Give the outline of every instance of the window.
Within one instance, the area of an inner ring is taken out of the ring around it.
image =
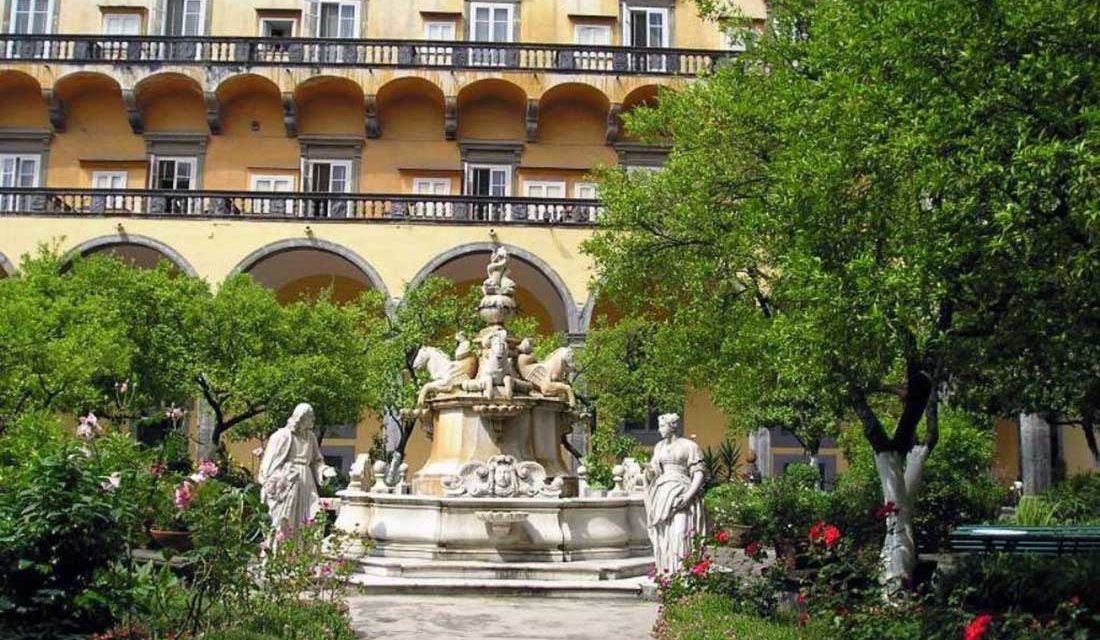
[[[596,183],[576,183],[574,186],[574,197],[580,199],[590,199],[594,200],[598,198]]]
[[[151,188],[155,190],[170,191],[185,191],[195,188],[197,160],[193,158],[181,157],[163,157],[154,159],[154,167]],[[171,213],[190,213],[193,202],[189,197],[169,197],[164,199],[164,212]]]
[[[285,193],[294,191],[295,178],[288,176],[252,175],[250,181],[250,190],[254,192],[274,192]],[[293,210],[293,200],[289,199],[260,197],[251,202],[251,211],[255,213],[273,213],[281,215]]]
[[[436,41],[451,41],[455,40],[455,23],[448,21],[431,21],[425,23],[425,39]]]
[[[430,195],[443,196],[450,195],[451,187],[451,180],[448,178],[415,178],[413,181],[413,193],[419,195]]]
[[[124,36],[141,35],[142,29],[142,16],[135,13],[103,13],[102,31],[104,35],[113,35]]]
[[[102,189],[116,191],[127,189],[128,176],[126,171],[94,171],[92,174],[92,185],[93,189]],[[107,210],[122,210],[126,209],[125,202],[125,196],[117,195],[113,196],[106,196],[104,200],[104,205]]]
[[[295,36],[297,28],[297,21],[289,18],[260,18],[260,33],[261,37],[277,39],[287,39]]]
[[[200,36],[204,34],[205,26],[206,0],[167,0],[164,23],[164,35],[173,36]]]
[[[641,8],[625,6],[623,15],[624,23],[622,31],[625,45],[646,48],[668,48],[670,39],[669,20],[669,10],[665,8]],[[666,62],[664,54],[646,54],[639,56],[630,56],[633,69],[660,72],[666,71]]]
[[[52,32],[52,19],[54,4],[54,0],[11,0],[11,12],[10,21],[12,33],[23,34],[46,34]]]
[[[349,193],[351,189],[350,181],[352,169],[352,161],[308,161],[307,166],[305,191],[316,193],[331,193],[336,194]],[[317,217],[343,217],[347,211],[347,204],[346,200],[317,199],[309,202],[308,214]]]
[[[536,198],[565,198],[565,183],[557,181],[525,181],[525,196]]]
[[[316,18],[317,22],[315,30],[317,37],[326,38],[358,38],[359,2],[345,2],[320,2]]]
[[[478,196],[507,197],[511,196],[512,167],[505,165],[467,165],[466,176],[466,194]],[[489,202],[487,203],[474,203],[471,208],[472,218],[476,220],[489,221],[511,219],[511,205],[506,203]]]
[[[611,25],[575,25],[575,43],[582,45],[605,46],[611,44]]]
[[[28,154],[24,155],[6,154],[0,154],[0,189],[29,188],[39,187],[40,156]],[[24,196],[10,194],[0,195],[0,211],[16,211],[22,207]]]
[[[470,39],[479,42],[513,42],[513,26],[514,8],[513,4],[495,3],[480,3],[476,2],[470,4]]]
[[[512,170],[511,166],[489,165],[468,165],[467,170],[467,195],[506,197],[511,195],[511,174]]]

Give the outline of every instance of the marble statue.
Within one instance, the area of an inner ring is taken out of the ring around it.
[[[265,447],[258,478],[261,486],[261,498],[268,507],[271,520],[277,539],[290,535],[304,523],[313,519],[320,510],[320,502],[317,487],[326,484],[328,479],[336,475],[336,470],[325,464],[316,438],[313,408],[307,403],[298,404],[285,425],[270,436]]]
[[[662,438],[655,446],[650,464],[649,474],[652,479],[646,495],[645,506],[658,575],[677,572],[681,569],[683,561],[691,552],[693,536],[705,533],[706,519],[702,496],[705,470],[702,450],[695,442],[679,435],[681,420],[677,414],[664,414],[659,417],[659,432]]]
[[[527,337],[519,344],[516,366],[521,377],[532,385],[545,397],[564,397],[572,408],[575,404],[575,396],[571,385],[566,381],[575,368],[573,348],[562,347],[554,351],[546,360],[538,362],[533,354],[533,341]]]
[[[464,391],[481,391],[486,399],[493,399],[497,387],[502,387],[502,397],[506,399],[512,399],[515,380],[508,351],[507,334],[505,330],[499,329],[485,333],[481,340],[482,353],[478,367],[477,378],[462,383]]]
[[[457,345],[453,362],[442,350],[429,346],[424,346],[419,349],[414,359],[413,366],[414,370],[427,369],[431,378],[419,391],[417,406],[423,406],[427,398],[432,394],[450,392],[475,376],[477,371],[477,359],[470,342],[463,333],[459,332],[455,337]]]
[[[503,246],[494,251],[487,267],[487,278],[483,283],[482,290],[485,295],[492,295],[513,296],[515,291],[515,283],[508,275],[508,252]]]

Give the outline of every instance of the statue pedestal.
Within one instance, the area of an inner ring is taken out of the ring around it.
[[[511,399],[496,398],[489,400],[479,395],[439,396],[428,402],[434,426],[432,447],[427,463],[413,475],[412,488],[413,494],[440,497],[446,495],[442,483],[444,478],[458,475],[467,463],[485,464],[495,455],[510,455],[518,461],[533,461],[541,465],[549,478],[560,478],[562,482],[562,497],[576,497],[578,480],[562,457],[561,436],[569,432],[568,405],[558,400],[524,396]]]

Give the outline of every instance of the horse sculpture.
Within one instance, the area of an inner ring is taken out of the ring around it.
[[[496,386],[503,387],[503,398],[512,399],[515,380],[509,358],[506,332],[502,330],[496,330],[481,338],[482,356],[480,361],[476,378],[463,382],[462,386],[465,391],[481,391],[486,399],[493,399]]]
[[[575,396],[571,385],[565,381],[575,368],[573,348],[567,347],[558,348],[544,361],[538,362],[533,354],[533,343],[529,337],[518,346],[517,368],[521,377],[535,387],[545,397],[565,397],[570,407],[575,406]]]
[[[477,371],[477,359],[470,347],[470,343],[461,333],[455,336],[458,344],[453,362],[444,351],[434,347],[423,346],[419,349],[414,359],[413,366],[415,370],[427,369],[431,378],[419,391],[417,405],[422,406],[431,394],[450,392],[472,378]]]

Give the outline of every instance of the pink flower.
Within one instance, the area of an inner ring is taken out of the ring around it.
[[[712,563],[711,558],[704,558],[704,559],[692,567],[691,570],[692,573],[698,576],[705,575],[709,570]]]
[[[120,394],[126,394],[129,388],[128,385],[128,381],[124,381],[116,386],[117,389]]]
[[[149,472],[152,476],[157,477],[163,476],[166,472],[167,468],[165,464],[161,462],[155,462],[149,467]]]
[[[176,488],[174,499],[174,503],[177,508],[181,510],[186,509],[194,498],[194,492],[189,482],[185,481]]]
[[[120,472],[112,472],[100,485],[104,491],[112,491],[118,488],[121,482],[121,476]]]
[[[730,537],[728,532],[724,530],[719,530],[714,537],[716,541],[721,544],[728,544]]]
[[[799,626],[804,627],[808,623],[809,617],[808,613],[803,612],[799,615],[798,622]]]
[[[321,498],[319,501],[319,505],[322,510],[330,510],[332,507],[332,501],[326,498]]]
[[[170,419],[174,421],[178,420],[183,416],[184,412],[183,410],[173,405],[166,413],[166,416]]]
[[[746,545],[745,550],[745,554],[752,558],[756,558],[762,550],[758,542],[751,542]]]
[[[988,626],[994,618],[988,614],[982,614],[973,619],[964,630],[963,640],[980,640],[984,635]]]
[[[218,475],[219,469],[217,465],[212,461],[208,459],[203,459],[198,466],[198,473],[207,478],[212,478]]]
[[[95,436],[93,428],[82,419],[81,424],[76,429],[76,436],[85,440],[91,440]]]
[[[81,419],[81,423],[85,422],[89,424],[94,428],[98,429],[98,420],[93,412],[89,412],[89,414]]]
[[[281,528],[277,532],[275,538],[276,542],[281,542],[287,539],[288,535],[285,529]]]
[[[332,566],[327,563],[319,566],[315,566],[314,570],[314,574],[322,578],[327,578],[331,576],[333,572]]]

